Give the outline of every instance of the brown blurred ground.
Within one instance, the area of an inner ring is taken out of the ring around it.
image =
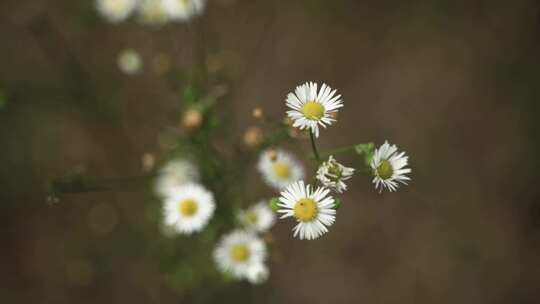
[[[223,62],[232,94],[237,136],[252,123],[249,115],[254,106],[260,106],[277,118],[283,114],[285,93],[304,80],[324,81],[339,89],[347,102],[337,124],[321,135],[322,149],[358,142],[390,140],[411,154],[413,184],[394,194],[377,194],[365,176],[356,176],[334,227],[321,241],[303,242],[290,238],[291,222],[277,224],[270,283],[251,289],[243,285],[219,296],[221,301],[271,303],[537,303],[540,271],[539,250],[540,216],[535,171],[538,166],[538,126],[540,10],[537,1],[411,1],[399,4],[377,1],[254,1],[212,0],[202,23],[208,31],[207,51]],[[4,1],[0,3],[0,87],[9,94],[7,105],[0,110],[0,182],[2,189],[1,231],[4,236],[0,266],[0,303],[171,303],[212,300],[215,295],[210,285],[206,294],[178,295],[164,285],[158,268],[139,244],[139,237],[152,235],[155,229],[145,219],[145,198],[135,193],[76,195],[50,207],[44,202],[43,183],[76,167],[90,175],[111,177],[140,174],[140,155],[158,149],[158,133],[177,122],[174,92],[154,74],[147,60],[143,74],[129,79],[116,70],[116,54],[126,46],[140,50],[146,60],[159,53],[170,53],[176,66],[187,66],[193,59],[191,47],[196,37],[182,24],[155,31],[130,22],[115,26],[93,19],[90,1]],[[352,164],[354,158],[342,158]]]

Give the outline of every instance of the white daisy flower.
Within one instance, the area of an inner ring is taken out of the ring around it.
[[[157,194],[163,197],[168,195],[173,190],[181,186],[186,183],[191,183],[198,182],[200,177],[199,175],[199,171],[195,164],[188,160],[184,159],[177,159],[168,162],[164,167],[160,169],[155,185],[155,190]]]
[[[396,191],[398,187],[398,182],[406,185],[409,178],[406,174],[411,172],[411,168],[405,168],[408,163],[408,156],[405,156],[405,152],[397,153],[397,147],[394,145],[391,146],[386,140],[385,143],[379,148],[375,150],[371,163],[371,167],[373,170],[374,177],[373,182],[376,188],[380,188],[380,193],[385,187],[392,191]]]
[[[269,275],[269,271],[267,266],[262,263],[255,265],[249,269],[247,275],[247,279],[250,283],[255,284],[259,284],[264,282],[268,279]]]
[[[280,190],[294,182],[298,181],[304,177],[304,170],[300,163],[289,153],[282,150],[271,150],[262,151],[258,164],[258,169],[266,183],[275,189]]]
[[[331,155],[327,161],[322,163],[319,167],[317,173],[317,178],[322,185],[339,193],[347,190],[347,185],[343,182],[351,178],[355,170],[354,168],[346,167],[339,163]]]
[[[113,23],[117,23],[127,19],[134,10],[138,4],[140,0],[96,0],[96,7],[98,11],[104,18]]]
[[[198,184],[194,184],[190,183],[176,188],[168,193],[164,201],[165,224],[174,228],[178,233],[189,234],[202,230],[206,225],[214,213],[215,205],[213,194],[202,186]]]
[[[138,8],[138,13],[139,17],[138,19],[141,23],[151,25],[162,25],[168,21],[168,17],[167,12],[164,5],[164,0],[140,0],[142,1]]]
[[[245,210],[239,211],[238,218],[241,224],[249,230],[252,230],[258,232],[266,232],[272,227],[275,222],[276,217],[274,212],[270,208],[267,201],[263,200]]]
[[[133,49],[126,49],[119,53],[117,61],[118,66],[121,71],[128,75],[133,75],[139,72],[142,67],[142,59],[139,53]]]
[[[260,271],[260,267],[265,261],[267,254],[266,244],[258,237],[254,234],[246,231],[236,230],[222,237],[214,252],[214,259],[220,271],[227,273],[238,279],[245,279],[257,277]]]
[[[202,14],[206,4],[206,0],[164,0],[164,8],[168,15],[171,20],[182,21],[186,21],[190,19],[195,16]]]
[[[276,211],[283,214],[280,218],[293,217],[299,222],[293,229],[295,238],[298,235],[300,239],[316,239],[328,231],[327,227],[332,225],[335,221],[336,210],[334,209],[335,205],[334,197],[328,196],[330,190],[319,187],[313,192],[309,185],[305,186],[303,180],[292,184],[285,189],[281,194],[278,205],[281,208]]]
[[[287,111],[287,116],[293,120],[293,126],[302,130],[309,129],[314,133],[315,137],[319,137],[319,125],[325,128],[334,122],[333,113],[337,113],[338,109],[344,106],[340,95],[336,95],[336,90],[332,90],[330,87],[323,83],[319,91],[317,91],[317,84],[312,82],[308,82],[297,87],[293,93],[289,93],[286,100],[286,105],[293,110]]]

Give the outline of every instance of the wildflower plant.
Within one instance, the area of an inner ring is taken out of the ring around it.
[[[163,234],[153,252],[159,261],[170,286],[200,288],[209,280],[221,282],[226,285],[235,280],[243,280],[255,284],[262,283],[270,277],[273,245],[272,228],[278,219],[292,218],[296,223],[292,228],[292,238],[309,241],[323,238],[337,222],[339,209],[348,207],[341,195],[354,186],[353,176],[358,172],[367,173],[372,179],[376,191],[396,191],[410,180],[407,155],[385,141],[379,148],[368,142],[319,152],[316,139],[324,136],[325,129],[336,124],[338,111],[345,111],[346,101],[337,90],[324,83],[306,82],[295,87],[291,93],[283,92],[283,116],[275,118],[267,116],[262,106],[251,110],[253,124],[245,127],[246,132],[240,135],[223,131],[234,124],[224,113],[230,110],[232,104],[224,77],[209,75],[204,58],[188,68],[187,76],[175,80],[178,104],[175,122],[155,138],[160,144],[159,151],[143,156],[145,176],[104,181],[74,174],[54,181],[49,185],[49,197],[55,200],[63,194],[93,191],[143,190],[148,200],[147,214],[150,224]],[[151,0],[139,1],[117,0],[97,0],[99,11],[111,22],[124,21],[133,11],[146,16],[148,22],[168,20],[189,22],[190,18],[202,15],[206,4],[204,0]],[[127,75],[139,72],[142,63],[137,52],[131,49],[118,57],[118,65]],[[343,164],[337,160],[343,153],[354,153],[361,160],[357,166]],[[163,76],[168,79],[180,73],[173,67]],[[249,179],[250,173],[258,174],[256,180]]]

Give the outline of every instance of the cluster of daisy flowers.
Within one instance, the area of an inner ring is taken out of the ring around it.
[[[313,186],[305,183],[303,170],[293,157],[289,154],[280,150],[265,151],[261,156],[258,167],[268,185],[280,191],[280,198],[272,200],[271,207],[284,218],[293,217],[297,223],[293,230],[293,236],[301,239],[314,240],[328,232],[328,228],[335,222],[337,210],[341,201],[334,195],[341,194],[348,189],[346,183],[353,175],[356,169],[342,165],[331,155],[326,161],[320,160],[316,147],[315,140],[320,134],[320,127],[326,128],[336,121],[335,117],[338,111],[344,105],[341,96],[333,89],[324,83],[318,90],[318,84],[309,82],[299,86],[292,92],[287,95],[286,105],[289,109],[286,114],[292,122],[292,126],[310,133],[313,151],[317,160],[318,168],[314,179],[318,185]],[[386,189],[392,192],[397,190],[400,184],[406,184],[410,178],[406,175],[412,171],[408,166],[408,158],[404,152],[398,152],[398,148],[386,142],[374,151],[370,149],[361,150],[367,145],[358,145],[358,153],[364,153],[371,170],[375,187],[381,192]]]
[[[206,4],[206,0],[95,0],[97,10],[102,17],[109,22],[114,23],[118,23],[127,20],[131,15],[136,15],[137,20],[143,24],[154,25],[161,25],[170,22],[184,22],[203,13]]]
[[[270,188],[279,193],[279,197],[260,201],[236,213],[237,225],[229,232],[223,235],[216,244],[213,253],[213,258],[218,270],[230,277],[256,284],[266,281],[269,277],[268,260],[268,248],[264,237],[275,223],[278,214],[281,218],[292,218],[297,222],[293,229],[293,237],[303,240],[314,240],[327,233],[336,220],[337,210],[342,201],[337,197],[347,191],[349,182],[356,170],[341,164],[332,154],[325,160],[321,159],[317,150],[315,140],[321,133],[320,127],[325,128],[335,123],[338,109],[343,108],[343,101],[337,92],[324,83],[319,89],[317,83],[307,83],[300,86],[287,96],[286,104],[290,109],[287,113],[293,127],[309,133],[317,167],[312,177],[312,185],[306,182],[307,175],[301,162],[291,153],[280,148],[266,148],[260,154],[257,167],[262,179]],[[155,191],[163,200],[163,225],[167,233],[189,235],[202,231],[213,217],[217,206],[213,193],[200,183],[200,174],[196,165],[189,160],[179,159],[169,162],[160,169],[155,186]],[[360,144],[353,147],[357,152],[364,155],[376,189],[381,192],[385,189],[395,191],[409,180],[408,157],[395,146],[387,142],[375,149],[372,144]]]
[[[241,228],[234,230],[221,238],[214,252],[214,259],[219,269],[223,272],[237,279],[244,279],[254,284],[258,284],[266,281],[269,275],[269,271],[266,262],[268,255],[267,245],[261,235],[269,230],[274,225],[275,219],[275,214],[270,208],[267,201],[263,200],[244,210],[239,211],[237,215],[238,221],[241,225]]]
[[[199,182],[200,176],[198,169],[193,162],[182,159],[178,159],[169,162],[163,166],[158,175],[155,185],[155,191],[163,200],[163,231],[169,235],[181,234],[188,235],[201,231],[206,227],[214,214],[216,205],[213,194]],[[224,235],[216,245],[213,256],[218,269],[227,275],[237,279],[244,279],[254,284],[262,283],[268,279],[269,271],[266,262],[268,254],[267,246],[261,235],[266,232],[274,225],[276,217],[265,199],[244,210],[238,211],[237,216],[239,227]]]

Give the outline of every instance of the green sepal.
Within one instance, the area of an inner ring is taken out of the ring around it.
[[[277,212],[279,209],[278,202],[279,204],[279,198],[275,197],[271,199],[269,203],[270,208],[275,212]]]
[[[336,210],[337,210],[341,207],[342,203],[341,199],[336,197],[335,199],[334,208]]]

